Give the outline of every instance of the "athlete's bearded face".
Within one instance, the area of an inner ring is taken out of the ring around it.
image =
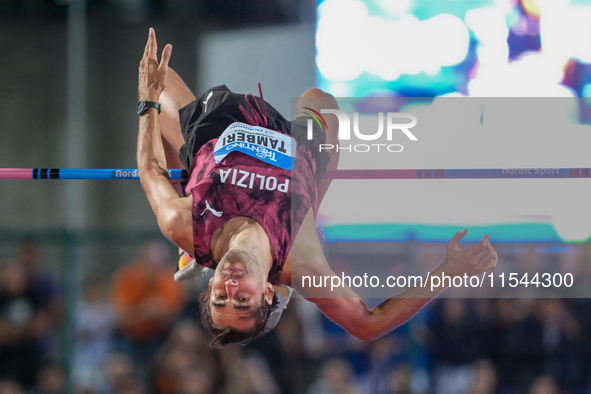
[[[274,291],[273,287],[266,279],[267,273],[262,270],[256,261],[256,257],[246,252],[229,250],[224,256],[216,268],[214,276],[209,282],[210,292],[210,305],[211,317],[215,325],[226,327],[230,326],[239,330],[250,330],[256,325],[260,307],[262,302],[272,303]]]

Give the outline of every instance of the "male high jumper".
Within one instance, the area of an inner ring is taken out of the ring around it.
[[[196,263],[216,270],[207,290],[202,294],[202,320],[214,336],[213,347],[260,336],[277,302],[273,285],[282,284],[290,285],[293,277],[334,275],[324,256],[315,223],[317,209],[330,184],[330,180],[320,180],[325,170],[338,167],[338,151],[319,152],[319,143],[328,143],[336,147],[338,126],[336,118],[327,117],[327,134],[315,129],[313,141],[306,138],[304,109],[338,108],[334,98],[318,89],[308,89],[299,99],[296,120],[289,122],[262,98],[232,93],[224,85],[210,89],[197,100],[177,74],[168,67],[173,46],[167,44],[158,63],[155,31],[151,28],[139,70],[139,130],[137,150],[138,169],[142,185],[164,236],[195,258]],[[350,287],[343,285],[328,293],[326,289],[307,292],[301,288],[302,296],[314,303],[328,317],[357,338],[371,340],[387,333],[407,321],[444,288],[413,287],[370,310]],[[445,258],[430,275],[471,276],[493,269],[499,260],[486,234],[478,244],[464,250],[457,248],[466,231],[454,234],[447,246]],[[167,168],[178,168],[182,165],[189,170],[189,181],[185,188],[186,196],[181,197],[169,179]],[[280,165],[276,158],[286,157],[288,165]],[[182,270],[195,269],[189,265]]]

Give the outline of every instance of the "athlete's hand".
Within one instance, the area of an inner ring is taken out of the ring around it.
[[[145,49],[139,68],[139,86],[138,88],[140,100],[158,101],[159,95],[165,87],[167,82],[168,67],[168,63],[170,59],[172,50],[172,44],[167,44],[163,49],[160,63],[158,63],[157,52],[157,43],[154,29],[150,27],[148,40]]]
[[[467,249],[463,250],[458,247],[460,240],[467,234],[467,230],[465,229],[460,232],[456,233],[447,245],[446,256],[440,267],[440,268],[446,275],[455,276],[462,276],[466,274],[469,276],[477,275],[495,268],[498,260],[498,255],[490,243],[488,234],[485,235],[479,243]]]

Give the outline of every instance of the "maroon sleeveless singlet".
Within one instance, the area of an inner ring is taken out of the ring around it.
[[[317,204],[316,163],[309,149],[298,143],[293,171],[276,167],[240,152],[231,152],[217,165],[214,156],[214,149],[217,139],[213,139],[202,146],[192,163],[189,181],[185,190],[191,193],[193,198],[193,235],[196,261],[202,265],[214,269],[218,264],[213,258],[211,247],[212,234],[226,221],[235,217],[247,217],[257,220],[265,230],[272,246],[273,266],[267,279],[272,283],[278,280],[290,250],[292,241],[309,209],[313,208],[316,217]]]

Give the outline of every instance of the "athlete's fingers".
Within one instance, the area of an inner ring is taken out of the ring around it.
[[[492,245],[487,245],[485,251],[486,249],[487,254],[491,256],[493,259],[496,258],[497,254]],[[488,264],[487,263],[484,258],[481,258],[480,262],[484,264]]]
[[[468,257],[472,257],[477,254],[482,250],[485,248],[490,247],[492,248],[492,244],[491,246],[488,235],[486,233],[482,240],[478,242],[478,243],[467,249],[466,250],[466,256]]]
[[[150,27],[149,38],[149,57],[157,61],[157,43],[154,29]]]
[[[495,268],[496,268],[498,261],[498,255],[496,251],[493,254],[492,252],[492,257],[490,260],[486,261],[484,261],[483,270],[485,272],[489,271]]]
[[[487,235],[486,233],[479,243],[481,243],[485,245],[489,246],[491,245],[489,237],[488,233]]]
[[[493,269],[496,268],[498,261],[498,254],[495,250],[494,255],[494,257],[492,263],[490,265],[489,269]]]
[[[465,256],[467,258],[471,258],[477,255],[487,248],[486,247],[486,246],[480,243],[474,245],[469,248],[464,250]]]
[[[476,258],[478,262],[478,266],[482,266],[486,265],[488,261],[489,261],[494,257],[494,253],[490,250],[487,248],[477,255]]]
[[[167,44],[163,50],[161,60],[159,67],[159,69],[166,69],[168,66],[169,61],[171,57],[172,48],[172,44]]]
[[[485,248],[481,250],[476,254],[469,258],[469,265],[473,268],[478,268],[482,267],[483,263],[487,258],[487,257],[490,258],[491,254],[490,250],[489,250]]]
[[[448,248],[456,248],[459,243],[464,236],[466,235],[468,230],[467,229],[463,229],[462,231],[456,233],[448,243]]]
[[[142,60],[146,59],[149,55],[150,43],[151,38],[150,33],[150,29],[149,31],[148,40],[147,40],[144,51]]]

